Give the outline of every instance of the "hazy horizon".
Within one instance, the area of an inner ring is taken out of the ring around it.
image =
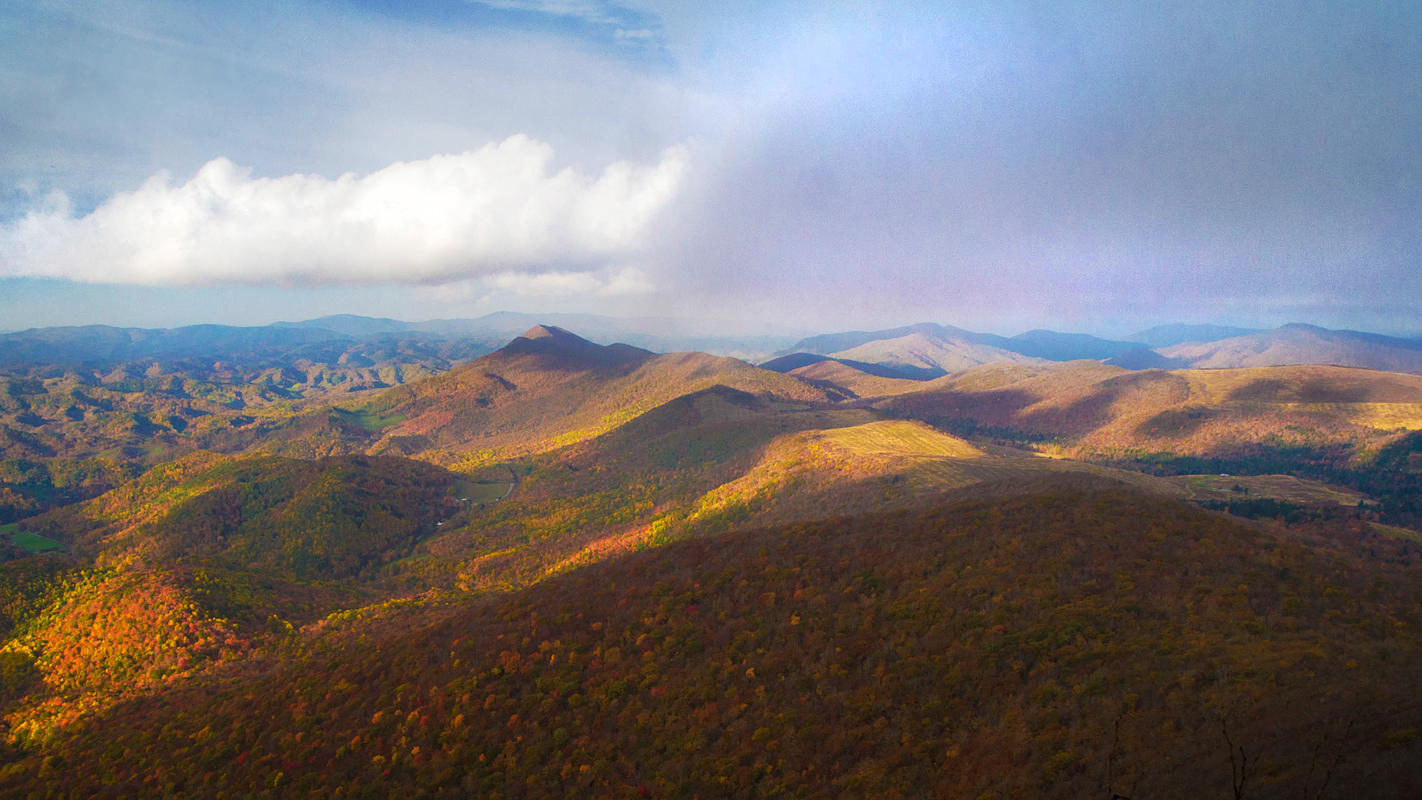
[[[531,325],[562,323],[570,332],[596,340],[612,340],[620,329],[631,335],[661,337],[669,340],[720,339],[740,341],[808,338],[820,334],[885,331],[925,323],[968,329],[950,320],[923,319],[859,328],[815,328],[788,326],[752,328],[721,325],[717,321],[683,317],[619,316],[577,311],[520,311],[501,310],[470,317],[401,318],[382,315],[339,312],[317,316],[274,319],[264,322],[241,322],[229,323],[205,321],[168,325],[128,325],[94,322],[71,325],[48,325],[0,328],[0,335],[50,327],[79,327],[99,325],[122,328],[171,329],[206,324],[226,325],[232,327],[257,327],[318,322],[333,317],[351,317],[370,320],[386,319],[409,324],[474,321],[506,313],[528,318],[519,322]],[[1041,330],[1072,335],[1085,334],[1108,340],[1129,340],[1138,335],[1173,327],[1215,327],[1267,331],[1294,324],[1314,325],[1296,320],[1274,326],[1226,325],[1209,323],[1166,321],[1134,329],[1096,330],[1092,329],[996,328],[969,329],[974,333],[1012,337]],[[1414,339],[1422,339],[1422,333],[1414,331],[1386,331],[1342,328],[1337,329]],[[581,328],[576,321],[561,321],[563,316],[584,316],[591,323],[626,323],[606,331],[594,324],[591,330]],[[503,332],[516,335],[511,327]]]

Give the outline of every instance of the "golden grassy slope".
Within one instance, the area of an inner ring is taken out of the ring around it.
[[[958,458],[978,458],[983,452],[961,439],[945,434],[918,422],[898,420],[884,420],[866,424],[823,431],[818,434],[820,439],[842,448],[855,455]]]
[[[1233,475],[1184,475],[1167,478],[1172,482],[1185,488],[1190,492],[1190,499],[1207,500],[1226,500],[1246,498],[1266,498],[1301,504],[1330,504],[1353,506],[1363,499],[1363,495],[1350,489],[1288,475],[1237,476]],[[1247,491],[1235,492],[1235,486]]]

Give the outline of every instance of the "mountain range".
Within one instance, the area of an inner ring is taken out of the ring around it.
[[[996,339],[938,325],[830,336],[760,366],[727,356],[598,343],[550,320],[524,329],[493,351],[347,392],[316,380],[336,367],[299,366],[272,341],[319,332],[288,352],[331,346],[347,367],[363,347],[410,355],[471,340],[347,317],[345,330],[280,326],[245,360],[196,350],[172,360],[12,365],[0,392],[0,540],[0,775],[0,793],[19,796],[699,796],[1190,797],[1258,791],[1263,796],[1417,792],[1422,708],[1409,688],[1422,678],[1422,376],[1348,366],[1302,365],[1130,370],[1112,360],[1181,357],[1131,343],[1039,332]],[[1280,332],[1210,331],[1220,352],[1240,354],[1236,341],[1354,342],[1406,352],[1390,340],[1293,327]],[[1277,359],[1298,351],[1266,346],[1254,355]]]
[[[779,372],[806,366],[808,355],[834,358],[871,374],[925,380],[985,363],[1004,362],[1027,363],[1098,360],[1132,369],[1197,368],[1325,364],[1417,373],[1422,367],[1422,340],[1293,324],[1270,331],[1211,325],[1162,325],[1119,340],[1037,329],[1009,337],[928,322],[891,329],[815,335],[795,341],[780,335],[729,336],[664,318],[622,319],[584,314],[533,315],[501,311],[478,318],[409,322],[392,319],[341,315],[255,327],[200,325],[169,329],[118,328],[100,325],[36,329],[0,334],[0,367],[193,359],[272,359],[332,366],[371,366],[383,360],[369,351],[385,350],[384,361],[392,365],[413,365],[435,352],[446,361],[466,360],[491,351],[541,322],[576,331],[599,344],[626,343],[656,352],[701,351],[747,358],[774,351],[766,366]],[[412,351],[403,358],[390,358],[391,347]]]

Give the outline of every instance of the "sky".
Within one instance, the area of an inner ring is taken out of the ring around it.
[[[1039,327],[1117,336],[1169,321],[1269,327],[1291,321],[1412,335],[1422,330],[1422,4],[1407,2],[1184,2],[718,3],[569,0],[333,0],[163,3],[146,0],[12,0],[0,6],[0,330],[65,324],[262,324],[342,312],[413,319],[472,317],[504,309],[683,318],[731,332],[820,332],[931,321],[1006,334]]]

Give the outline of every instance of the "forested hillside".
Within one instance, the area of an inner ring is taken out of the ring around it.
[[[3,785],[38,796],[169,793],[186,796],[610,796],[1111,797],[1260,796],[1404,796],[1421,788],[1415,771],[1422,706],[1409,688],[1422,676],[1422,611],[1413,548],[1361,540],[1347,527],[1305,536],[1258,531],[1169,502],[1120,492],[1066,491],[969,502],[925,512],[873,515],[673,544],[436,614],[408,631],[304,655],[266,675],[225,687],[193,684],[119,706],[70,730],[51,746],[3,769]]]

